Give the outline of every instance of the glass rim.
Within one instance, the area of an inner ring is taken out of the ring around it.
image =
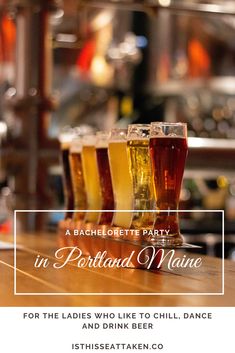
[[[98,131],[97,131],[95,135],[96,135],[97,138],[102,138],[102,137],[106,138],[107,137],[108,139],[111,133],[111,131],[107,130],[100,130]]]
[[[117,131],[124,132],[126,131],[127,133],[128,128],[112,128],[110,131],[110,133],[117,132],[115,131],[119,132]]]
[[[138,127],[147,126],[145,127],[149,126],[150,128],[151,122],[150,124],[148,123],[139,124],[135,123],[137,124],[129,124],[128,127],[129,130],[129,127],[133,126],[134,127]]]
[[[187,126],[187,123],[183,122],[152,122],[151,121],[150,126],[157,125],[164,125],[168,126],[166,125],[173,126]]]

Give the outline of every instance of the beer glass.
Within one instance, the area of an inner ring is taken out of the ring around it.
[[[74,202],[74,210],[87,210],[87,198],[85,189],[85,185],[82,164],[82,159],[81,155],[82,149],[82,137],[78,135],[72,141],[70,147],[69,161],[70,165],[70,170],[72,183]],[[73,216],[73,221],[82,221],[85,216],[85,212],[75,212]]]
[[[132,220],[132,212],[116,212],[122,210],[133,210],[133,193],[132,182],[130,173],[129,168],[129,163],[127,153],[127,129],[112,129],[108,147],[108,148],[111,176],[112,183],[114,196],[114,200],[115,210],[112,223],[113,226],[128,228],[130,227]]]
[[[130,171],[132,178],[134,199],[133,206],[133,210],[152,210],[154,206],[153,192],[153,188],[151,174],[150,160],[149,151],[149,146],[150,124],[131,124],[128,128],[127,142]],[[131,228],[144,229],[153,229],[154,214],[150,212],[134,212]]]
[[[110,133],[101,131],[96,133],[96,152],[98,168],[100,184],[101,192],[101,210],[114,210],[114,201],[112,184],[111,177],[109,161],[108,154],[108,141]],[[112,221],[113,216],[113,212],[100,212],[100,216],[98,221],[99,225],[110,225]]]
[[[188,149],[187,142],[187,125],[184,123],[172,123],[156,122],[151,123],[150,138],[150,153],[154,185],[154,191],[156,199],[157,215],[154,227],[155,233],[150,240],[154,245],[161,246],[175,246],[183,244],[183,238],[180,232],[179,225],[178,212],[174,212],[178,210],[178,209],[181,186]]]
[[[69,160],[69,153],[71,142],[75,134],[73,129],[69,127],[65,127],[61,132],[59,136],[59,138],[61,149],[62,171],[63,184],[63,188],[65,203],[65,209],[68,210],[73,210],[74,208],[74,200],[72,184],[70,169]],[[65,219],[70,218],[72,218],[72,212],[66,212],[65,215]]]
[[[81,154],[82,158],[82,165],[83,169],[85,186],[87,198],[87,210],[101,210],[101,193],[99,177],[97,161],[96,154],[96,135],[87,135],[82,138],[82,150]],[[85,219],[88,222],[92,222],[97,223],[99,216],[99,212],[87,212]]]

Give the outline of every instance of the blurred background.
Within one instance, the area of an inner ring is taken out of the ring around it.
[[[181,209],[225,209],[225,254],[227,258],[235,259],[235,40],[235,1],[163,0],[85,0],[68,0],[64,1],[48,0],[0,0],[0,233],[8,233],[12,225],[13,209],[63,209],[63,199],[58,138],[59,130],[66,125],[75,126],[86,123],[98,129],[110,129],[114,124],[125,127],[130,123],[148,123],[152,121],[187,122],[189,137],[198,137],[197,141],[189,139],[189,154],[181,196]],[[217,213],[190,212],[182,216],[181,227],[188,242],[203,245],[202,252],[215,256],[221,256],[221,215]],[[48,219],[30,214],[21,214],[20,227],[31,231],[38,229],[46,222],[48,229],[54,229],[61,214],[52,213]]]

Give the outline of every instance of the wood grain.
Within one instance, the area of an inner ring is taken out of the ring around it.
[[[151,271],[135,269],[111,268],[78,268],[76,264],[68,265],[58,271],[49,265],[46,269],[34,268],[34,264],[37,254],[47,257],[53,264],[55,250],[58,249],[56,234],[44,233],[40,234],[23,234],[17,237],[17,243],[22,247],[17,250],[16,273],[16,291],[22,295],[14,295],[13,281],[14,265],[13,250],[0,250],[0,272],[1,276],[0,295],[0,306],[7,306],[235,306],[235,262],[225,260],[225,295],[161,295],[161,293],[203,293],[207,292],[214,293],[221,291],[222,280],[220,259],[203,256],[203,267],[197,270],[189,270],[179,269],[173,272],[164,266],[159,270]],[[81,295],[64,296],[57,293],[79,293]],[[1,240],[12,241],[12,239],[1,236]],[[27,293],[39,293],[42,295],[27,295]],[[112,295],[111,293],[125,293],[125,295]],[[48,291],[51,295],[45,295]],[[110,293],[105,295],[102,293]]]

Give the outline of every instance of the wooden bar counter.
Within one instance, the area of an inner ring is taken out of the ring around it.
[[[0,306],[235,306],[235,262],[225,260],[225,288],[224,295],[214,295],[222,290],[221,259],[206,256],[202,256],[203,264],[201,268],[189,271],[179,270],[175,273],[164,266],[160,269],[152,271],[128,268],[78,268],[75,264],[67,265],[59,270],[49,266],[45,269],[33,267],[37,255],[53,260],[55,251],[58,247],[56,235],[52,233],[44,233],[40,234],[24,234],[17,236],[17,242],[18,248],[16,252],[16,284],[17,293],[26,293],[14,295],[14,250],[0,250],[0,275],[1,279],[0,290]],[[12,237],[0,235],[0,240],[12,242]],[[64,295],[58,293],[82,293],[74,295]],[[170,293],[187,293],[187,295],[174,295]],[[209,295],[202,295],[198,293],[213,293]],[[199,256],[190,254],[189,256]]]

